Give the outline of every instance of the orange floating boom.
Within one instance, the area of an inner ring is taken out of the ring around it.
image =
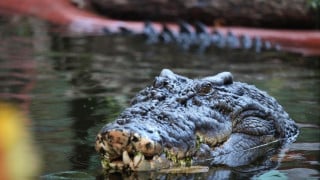
[[[22,0],[0,0],[0,12],[19,13],[25,15],[35,16],[55,24],[67,27],[72,33],[81,34],[102,34],[105,27],[111,32],[118,32],[121,27],[132,30],[134,32],[142,32],[144,27],[144,22],[121,21],[106,18],[76,7],[68,0]],[[231,32],[237,36],[243,35],[247,35],[251,37],[259,37],[263,40],[268,41],[274,44],[278,44],[281,46],[281,50],[291,52],[300,53],[307,56],[311,55],[316,56],[320,56],[320,31],[299,30],[278,30],[264,29],[240,27],[214,27],[212,28],[208,27],[208,31],[217,30],[223,33]],[[167,26],[171,31],[178,33],[179,29],[177,24],[168,23]],[[163,23],[152,23],[155,29],[160,32],[162,29]]]

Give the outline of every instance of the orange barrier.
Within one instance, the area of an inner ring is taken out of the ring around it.
[[[124,27],[133,31],[142,32],[144,26],[144,22],[140,22],[124,21],[109,19],[84,10],[79,9],[72,4],[69,0],[12,0],[0,0],[0,12],[18,13],[35,16],[55,24],[68,27],[71,32],[78,34],[99,34],[103,33],[103,28],[107,27],[109,31],[114,32],[119,31],[120,27]],[[224,33],[229,31],[236,35],[246,34],[251,37],[260,37],[260,38],[280,45],[284,51],[300,53],[304,55],[320,55],[320,31],[312,31],[304,30],[306,31],[283,30],[272,30],[251,28],[239,27],[216,27],[210,28],[207,29],[211,30],[215,29]],[[173,31],[178,31],[178,26],[174,24],[166,24]],[[156,30],[160,31],[162,28],[162,23],[153,23]]]

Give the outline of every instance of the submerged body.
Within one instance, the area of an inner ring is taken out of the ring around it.
[[[98,135],[96,141],[96,150],[102,154],[102,164],[105,169],[114,169],[118,170],[127,169],[135,171],[153,170],[164,169],[179,166],[224,164],[233,167],[247,164],[259,157],[261,153],[256,154],[254,148],[270,143],[278,142],[280,145],[286,142],[294,141],[299,132],[297,126],[275,99],[253,86],[238,82],[234,82],[231,74],[226,72],[200,79],[191,79],[175,74],[171,70],[164,69],[159,76],[155,78],[154,84],[140,91],[133,99],[130,107],[126,108],[115,121],[104,126]]]

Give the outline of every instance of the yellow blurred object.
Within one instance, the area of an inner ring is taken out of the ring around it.
[[[34,179],[38,174],[40,166],[40,160],[38,156],[31,137],[30,132],[26,124],[26,118],[23,113],[19,111],[16,107],[10,104],[0,102],[0,167],[3,170],[0,170],[0,179],[10,180],[27,179]]]
[[[23,132],[23,128],[21,124],[25,123],[20,121],[23,120],[21,112],[17,112],[16,107],[15,109],[12,105],[1,103],[0,104],[0,133],[1,131],[0,141],[2,144],[2,148],[4,148],[4,150],[8,150],[12,148],[18,141],[21,136],[25,136],[25,133]]]

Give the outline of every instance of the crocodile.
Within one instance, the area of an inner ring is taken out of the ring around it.
[[[96,138],[95,149],[100,155],[103,168],[107,170],[118,170],[145,171],[166,169],[176,167],[187,167],[199,165],[210,166],[220,164],[235,167],[251,163],[260,156],[255,153],[257,147],[263,147],[268,144],[278,144],[279,148],[289,143],[294,142],[299,133],[298,127],[276,100],[265,92],[245,83],[233,81],[233,75],[229,72],[223,72],[216,75],[195,79],[190,79],[184,76],[176,74],[168,69],[163,69],[159,76],[155,77],[153,84],[140,91],[131,101],[131,106],[125,109],[114,122],[108,123],[101,129]]]
[[[170,44],[168,43],[176,44],[184,51],[190,50],[192,47],[196,47],[200,53],[205,51],[211,47],[229,49],[241,49],[248,50],[253,49],[256,53],[260,53],[262,51],[276,50],[277,51],[281,50],[281,46],[276,43],[272,43],[267,40],[262,40],[260,36],[253,37],[248,34],[242,34],[237,36],[231,31],[227,31],[226,33],[216,30],[212,30],[204,24],[200,22],[195,22],[193,26],[189,23],[181,20],[178,24],[179,29],[177,30],[169,27],[165,24],[162,24],[161,30],[155,28],[153,23],[147,21],[144,23],[144,27],[141,32],[132,30],[126,27],[127,26],[120,27],[120,33],[126,34],[143,35],[146,39],[147,44],[153,44],[157,43]],[[104,30],[105,34],[110,34],[109,28],[105,27]]]
[[[228,31],[225,33],[215,30],[211,31],[207,26],[200,22],[195,22],[193,26],[185,21],[180,21],[178,24],[179,30],[170,29],[166,24],[163,24],[161,30],[157,30],[151,22],[147,21],[144,23],[144,27],[141,32],[133,31],[125,27],[121,27],[120,33],[128,34],[141,35],[145,37],[147,44],[154,44],[158,43],[169,44],[169,43],[176,44],[183,50],[185,51],[189,50],[193,47],[198,48],[198,52],[202,52],[206,51],[210,47],[229,49],[242,49],[247,50],[254,49],[255,52],[258,53],[264,50],[281,50],[281,46],[278,44],[263,40],[259,37],[252,37],[247,34],[243,34],[237,37],[232,31]],[[108,34],[110,33],[108,28],[104,28],[105,33]]]

